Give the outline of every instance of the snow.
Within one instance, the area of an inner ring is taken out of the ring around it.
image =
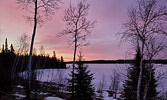
[[[106,97],[108,97],[108,92],[104,91],[103,90],[103,95],[104,99]]]
[[[167,93],[167,83],[166,85],[167,81],[167,64],[162,65],[158,64],[158,66],[157,64],[158,68],[156,68],[155,73],[155,78],[156,76],[158,80],[157,84],[158,84],[157,90],[160,91],[164,91],[165,92],[166,91]],[[159,79],[160,74],[161,76]]]
[[[47,95],[49,93],[46,93],[40,92],[39,95]]]
[[[111,81],[111,76],[114,70],[116,70],[119,74],[120,72],[121,77],[121,81],[118,92],[119,91],[122,91],[123,87],[123,81],[127,79],[126,75],[127,71],[125,70],[131,65],[127,64],[88,64],[89,67],[87,68],[92,72],[90,73],[94,73],[94,80],[92,81],[92,85],[93,83],[96,90],[97,90],[99,86],[99,84],[103,77],[101,76],[105,76],[105,83],[104,90],[110,89],[109,88]],[[41,69],[36,71],[37,73],[37,80],[44,82],[53,82],[61,84],[67,85],[66,77],[67,78],[69,78],[69,73],[71,72],[72,68],[70,67],[71,68],[63,69]],[[164,93],[167,92],[167,64],[155,64],[155,68],[156,68],[155,72],[155,76],[158,80],[157,85],[158,83],[157,90],[162,92]],[[103,93],[104,99],[105,100],[112,100],[112,97],[108,97],[106,92]],[[67,64],[67,66],[72,66],[71,64]],[[162,75],[159,79],[160,74],[162,74]],[[54,99],[52,100],[56,100],[58,99]],[[120,95],[116,96],[119,97],[119,96]]]
[[[48,93],[40,92],[39,95],[48,95]],[[36,94],[34,92],[31,93]]]
[[[66,100],[58,97],[47,97],[43,100]]]
[[[27,96],[20,94],[19,95],[16,91],[16,93],[12,95],[16,96],[16,100],[20,100],[21,98],[25,98]]]
[[[116,100],[118,99],[113,99],[113,97],[107,97],[103,99],[106,100]]]
[[[122,76],[122,79],[125,79],[125,76],[123,76],[127,73],[123,70],[127,70],[126,69],[128,65],[129,64],[89,64],[89,65],[88,69],[92,72],[90,73],[94,73],[94,80],[91,82],[93,83],[95,88],[96,88],[96,90],[99,85],[100,80],[102,79],[102,75],[106,76],[105,77],[105,88],[103,89],[108,89],[110,85],[110,76],[112,75],[112,71],[115,70],[119,72]],[[54,82],[58,83],[58,82],[62,83],[66,83],[64,82],[65,78],[69,78],[69,74],[72,69],[70,68],[67,69],[42,69],[37,71],[37,80],[44,82],[46,81],[49,82]],[[68,66],[71,64],[67,65]]]
[[[126,74],[126,70],[128,66],[129,68],[129,64],[88,64],[89,67],[87,68],[92,72],[90,73],[94,73],[94,80],[91,82],[93,83],[95,88],[97,89],[99,87],[99,83],[101,79],[102,81],[102,75],[106,76],[105,77],[105,84],[104,89],[108,89],[110,85],[111,80],[110,77],[111,76],[113,71],[115,70],[119,73],[120,73],[122,82],[121,80],[119,91],[120,90],[122,90],[122,85],[124,80],[127,79]],[[66,69],[45,69],[37,70],[37,79],[43,82],[45,81],[50,82],[58,82],[56,83],[66,84],[65,82],[65,78],[69,78],[69,74],[72,69],[70,68]],[[156,64],[155,67],[156,68],[155,73],[155,77],[159,77],[157,76],[160,74],[166,73],[159,79],[158,80],[158,85],[157,90],[162,90],[163,88],[163,91],[167,91],[167,74],[167,64]],[[69,66],[71,66],[71,64],[66,65]]]
[[[15,86],[18,88],[24,88],[24,86],[20,85]]]

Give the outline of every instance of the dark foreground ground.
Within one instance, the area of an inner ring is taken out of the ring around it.
[[[43,99],[50,96],[53,97],[59,97],[67,100],[69,99],[71,95],[68,93],[59,92],[61,91],[59,90],[61,89],[57,88],[57,84],[53,83],[46,82],[42,83],[36,82],[39,83],[37,87],[37,85],[33,85],[36,87],[33,89],[32,88],[31,96],[30,100],[45,100]],[[23,85],[21,85],[17,84],[19,85],[14,86],[12,90],[13,91],[10,91],[4,94],[4,95],[0,97],[0,100],[25,100],[25,97],[23,97],[27,94],[25,94],[25,89],[22,87],[18,87]],[[18,96],[17,94],[22,95],[22,96]]]

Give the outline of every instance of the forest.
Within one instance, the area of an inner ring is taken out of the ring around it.
[[[16,43],[12,42],[10,45],[8,41],[9,36],[11,40],[14,36],[13,33],[5,37],[1,37],[0,39],[5,39],[0,48],[0,100],[167,100],[167,60],[166,56],[167,48],[167,28],[166,30],[167,22],[167,8],[164,1],[156,0],[137,0],[135,1],[129,0],[130,2],[135,4],[127,9],[126,10],[127,15],[118,13],[119,8],[113,5],[115,4],[119,5],[120,9],[124,9],[120,1],[109,0],[105,2],[99,1],[77,0],[76,1],[50,0],[15,0],[15,6],[17,5],[19,9],[15,9],[16,11],[23,12],[24,21],[30,23],[31,27],[26,27],[26,24],[22,24],[18,27],[24,26],[24,30],[33,30],[29,33],[24,33],[17,37]],[[103,9],[97,7],[103,3],[109,8],[113,6],[117,8],[108,12]],[[52,21],[52,18],[58,18],[53,15],[60,16],[62,20]],[[98,11],[103,12],[101,17],[93,15]],[[122,49],[116,47],[119,45],[118,41],[124,44]],[[46,51],[52,50],[54,53],[46,53],[43,44],[47,47]],[[23,22],[17,18],[17,22],[11,23],[9,24],[19,24]],[[116,30],[120,25],[116,22],[122,22],[121,30]],[[89,48],[90,41],[88,39],[92,40],[94,44],[93,46]],[[68,42],[69,47],[64,46],[64,42]],[[65,56],[70,57],[70,61],[66,61]],[[122,51],[126,57],[122,60]],[[111,20],[109,19],[114,16],[117,20]],[[53,26],[49,26],[48,22],[54,24]],[[90,9],[95,9],[96,7],[97,11],[94,12]],[[94,59],[96,60],[85,60],[85,58]],[[118,31],[117,33],[110,33],[112,29],[112,32]],[[118,19],[115,14],[120,15]],[[105,24],[103,23],[113,22],[109,24]],[[111,35],[104,37],[108,33]],[[64,55],[60,57],[59,53]],[[6,3],[10,1],[2,1]],[[69,5],[65,4],[69,1]],[[109,15],[112,11],[112,16]],[[126,59],[127,55],[130,58]],[[107,4],[109,2],[114,4]],[[89,35],[93,33],[92,37]],[[127,52],[124,51],[126,47]],[[107,14],[104,17],[103,14]],[[51,31],[53,27],[54,31]],[[0,29],[0,35],[2,35]],[[114,39],[118,37],[120,39]],[[86,48],[87,50],[83,49],[81,48]]]

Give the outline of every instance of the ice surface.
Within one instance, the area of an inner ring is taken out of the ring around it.
[[[125,79],[126,75],[125,77],[126,72],[127,71],[125,71],[128,65],[129,64],[89,64],[89,65],[88,69],[92,72],[90,73],[94,73],[94,80],[91,82],[94,84],[95,88],[98,87],[99,83],[102,78],[102,75],[106,76],[105,77],[105,89],[108,89],[110,84],[110,75],[112,75],[113,70],[115,70],[119,73],[120,73],[122,79]],[[67,78],[69,78],[69,74],[72,69],[70,68],[66,69],[45,69],[39,70],[37,71],[38,75],[37,74],[37,79],[43,82],[45,81],[50,82],[59,82],[65,80]],[[69,66],[68,64],[67,66]]]
[[[87,68],[92,72],[90,73],[94,73],[94,81],[93,79],[92,83],[96,89],[96,91],[99,86],[99,82],[102,80],[102,76],[105,76],[105,83],[104,90],[110,89],[109,88],[109,87],[111,83],[111,77],[110,77],[113,73],[114,69],[115,70],[121,75],[121,81],[118,92],[119,90],[120,92],[123,88],[122,85],[125,79],[127,79],[126,75],[127,71],[125,70],[131,65],[127,64],[88,64],[89,67]],[[72,70],[71,67],[67,69],[45,69],[37,70],[37,79],[43,82],[45,81],[50,82],[57,82],[55,83],[65,84],[66,78],[69,78],[69,75]],[[155,68],[156,68],[155,72],[155,76],[158,80],[157,85],[158,83],[157,90],[163,92],[167,91],[167,64],[162,65],[160,64],[155,64]],[[66,65],[69,66],[73,66],[70,64]],[[107,98],[109,98],[108,96]]]

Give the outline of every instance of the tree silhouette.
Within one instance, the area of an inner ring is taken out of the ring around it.
[[[17,55],[28,55],[29,45],[30,40],[30,36],[27,35],[29,34],[24,33],[20,35],[17,40],[17,48],[18,46],[17,52],[16,50]]]
[[[65,10],[64,22],[65,20],[67,27],[62,33],[61,31],[60,35],[62,35],[71,34],[72,36],[72,42],[70,44],[74,43],[74,47],[73,62],[73,68],[72,72],[74,72],[76,57],[77,47],[81,46],[85,46],[89,43],[85,43],[86,37],[91,33],[91,29],[94,27],[95,21],[93,21],[87,20],[88,12],[89,8],[89,4],[88,4],[84,1],[80,0],[82,1],[79,1],[76,7],[75,7],[71,5],[70,6],[69,8]],[[73,88],[72,87],[72,97],[74,94]],[[72,74],[72,80],[74,76]],[[74,85],[72,81],[72,86]]]
[[[146,59],[148,55],[145,53],[148,53],[150,50],[151,55],[153,54],[154,56],[156,55],[163,50],[164,50],[164,47],[166,47],[163,40],[165,40],[163,37],[167,35],[166,28],[165,30],[166,24],[166,20],[165,20],[167,15],[166,12],[166,7],[160,6],[157,5],[158,0],[138,0],[137,5],[138,3],[137,7],[130,9],[128,13],[129,14],[128,17],[129,19],[123,25],[125,29],[124,32],[121,33],[122,39],[124,39],[131,42],[132,43],[137,47],[139,47],[141,51],[140,51],[141,56],[140,65],[140,71],[138,79],[137,91],[137,100],[141,100],[141,98],[145,100],[147,94],[143,95],[143,97],[140,96],[141,83],[143,71],[143,61],[145,57]],[[146,86],[146,92],[144,93],[147,93],[147,88],[150,82],[148,80],[148,84]],[[157,51],[156,52],[156,54],[154,54],[155,52],[152,52],[152,48]],[[150,65],[150,77],[152,68]],[[150,61],[153,57],[149,57],[149,59]],[[157,50],[154,48],[158,48],[158,50]],[[155,41],[157,42],[154,42]]]
[[[0,86],[0,96],[3,95],[8,91],[12,89],[12,84],[11,75],[12,77],[11,73],[12,67],[11,67],[15,58],[14,49],[12,43],[11,46],[12,47],[9,51],[8,49],[8,45],[7,38],[5,40],[5,49],[4,47],[4,43],[3,46],[2,52],[0,52],[0,81],[1,79]]]
[[[137,100],[137,92],[136,92],[137,90],[138,78],[140,70],[140,64],[141,56],[139,47],[136,51],[135,62],[132,64],[131,65],[127,70],[127,75],[128,79],[124,81],[126,82],[124,84],[125,98],[127,100]],[[154,75],[155,74],[154,69],[153,69],[151,73],[151,82],[148,88],[147,95],[146,99],[149,100],[155,100],[157,96],[158,92],[157,94],[156,88],[157,86],[156,82],[157,82]],[[148,79],[150,79],[149,76],[149,69],[148,69],[150,65],[147,63],[143,63],[143,71],[141,83],[141,88],[140,93],[141,97],[143,97],[145,93],[145,84],[146,84]],[[143,100],[143,98],[140,99]]]
[[[93,78],[93,74],[89,72],[91,71],[87,69],[88,67],[88,65],[86,65],[82,62],[83,60],[83,58],[80,52],[79,58],[79,62],[78,60],[77,67],[75,69],[73,83],[74,81],[74,86],[72,87],[70,84],[69,89],[71,92],[72,88],[74,89],[74,96],[70,99],[75,100],[93,100],[94,88],[91,82],[92,82]],[[69,83],[72,84],[72,79],[68,79]],[[73,73],[74,72],[70,73],[73,74]]]
[[[5,51],[7,54],[8,50],[8,46],[7,37],[5,40]]]
[[[10,53],[14,54],[15,51],[13,47],[13,44],[11,44],[10,49]]]
[[[4,45],[3,43],[2,48],[2,53],[4,53],[5,52]]]
[[[54,14],[54,10],[57,9],[58,9],[58,2],[62,1],[60,0],[17,0],[17,2],[21,7],[22,5],[23,9],[28,9],[28,11],[33,12],[33,17],[29,16],[27,17],[28,21],[33,21],[34,23],[33,32],[31,42],[29,55],[28,70],[28,88],[26,96],[27,99],[31,98],[30,97],[31,88],[30,90],[31,77],[31,72],[32,56],[34,42],[37,26],[37,24],[43,25],[42,24],[51,17],[49,16]]]

